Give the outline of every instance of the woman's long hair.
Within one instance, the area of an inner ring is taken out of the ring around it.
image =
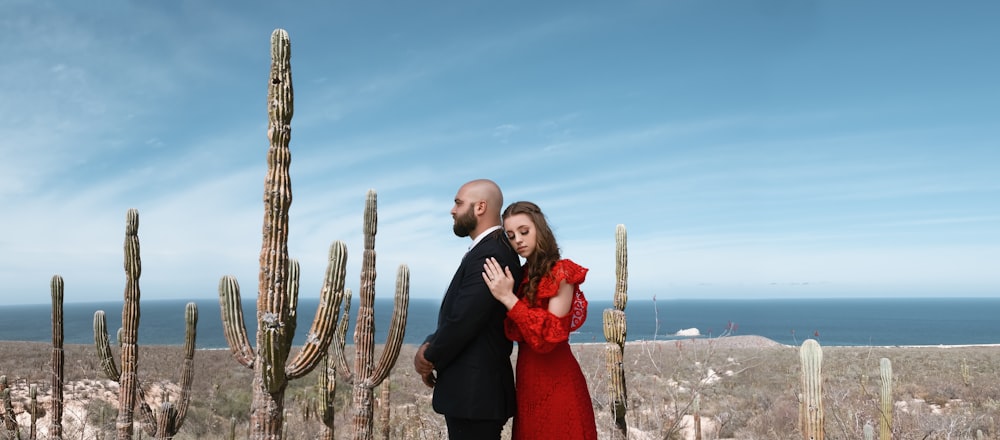
[[[554,265],[560,258],[560,252],[554,235],[546,220],[545,216],[536,204],[526,201],[519,201],[513,203],[506,208],[501,216],[504,220],[516,214],[526,214],[531,220],[535,227],[536,241],[536,247],[525,263],[527,282],[524,292],[524,296],[527,300],[529,305],[534,305],[539,282],[543,277],[548,275]]]

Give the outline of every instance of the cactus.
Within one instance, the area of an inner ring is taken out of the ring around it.
[[[65,361],[63,348],[64,336],[63,302],[64,298],[64,282],[61,276],[55,274],[51,281],[52,315],[52,347],[51,366],[52,370],[51,381],[52,394],[50,423],[48,428],[49,438],[55,440],[62,440],[62,422],[64,394],[63,390]]]
[[[702,427],[700,405],[700,393],[696,393],[693,400],[692,407],[693,413],[694,435],[694,440],[702,440]]]
[[[627,301],[627,237],[625,225],[618,224],[616,228],[616,284],[614,298],[614,308],[604,310],[603,316],[604,334],[607,341],[606,346],[606,366],[610,377],[609,382],[609,389],[610,405],[616,428],[611,436],[618,439],[624,439],[628,437],[628,430],[625,416],[627,408],[627,391],[624,372],[623,359],[624,346],[626,338],[626,316],[624,311]]]
[[[380,395],[378,408],[379,410],[379,414],[381,438],[384,440],[390,440],[391,427],[390,423],[391,419],[391,378],[386,378],[380,387]]]
[[[821,365],[822,367],[822,350],[818,342],[813,339],[807,339],[802,344],[800,350],[802,393],[800,405],[800,418],[802,425],[801,429],[806,440],[823,440],[824,436],[823,417]]]
[[[0,418],[2,418],[2,424],[6,431],[13,435],[15,439],[20,438],[19,427],[14,413],[10,395],[10,390],[8,387],[7,375],[0,375]]]
[[[377,229],[377,196],[375,190],[369,190],[366,196],[364,219],[364,249],[359,297],[359,303],[354,336],[355,348],[355,363],[353,372],[348,368],[344,351],[334,346],[339,368],[346,380],[353,385],[352,397],[354,438],[360,440],[369,440],[373,438],[373,389],[381,384],[389,375],[398,357],[405,331],[409,298],[409,268],[405,265],[399,265],[397,273],[394,308],[387,340],[377,366],[374,362],[374,323],[375,271],[375,237]]]
[[[863,432],[864,440],[874,440],[874,429],[871,424],[870,424],[866,422],[863,427]]]
[[[264,188],[264,215],[257,302],[257,350],[251,347],[244,322],[238,284],[232,276],[222,277],[219,290],[224,332],[232,353],[239,363],[254,370],[253,399],[251,406],[249,437],[253,439],[281,439],[283,435],[284,396],[288,381],[305,376],[318,365],[332,340],[343,292],[343,278],[346,265],[346,246],[341,242],[333,243],[319,306],[305,344],[292,360],[287,363],[296,327],[298,288],[298,262],[288,257],[288,214],[292,198],[289,170],[290,160],[289,142],[293,109],[293,94],[290,59],[290,41],[286,31],[277,28],[271,35],[271,65],[267,100],[269,120],[267,135],[269,142],[267,157],[268,168]]]
[[[890,360],[886,358],[880,358],[880,365],[881,387],[880,404],[880,440],[891,440],[892,413],[893,409],[892,388],[892,365]]]
[[[138,222],[138,211],[133,208],[127,211],[124,250],[124,265],[126,276],[126,283],[122,316],[122,327],[118,334],[121,353],[121,370],[119,371],[111,354],[106,327],[105,313],[102,309],[95,313],[94,320],[95,345],[105,373],[110,379],[119,383],[119,409],[116,424],[117,436],[119,440],[132,440],[134,411],[136,401],[138,350],[137,341],[138,335],[140,290],[138,281],[141,273],[141,263],[139,255]]]
[[[28,412],[30,416],[29,435],[29,440],[35,440],[37,437],[37,424],[38,412],[37,389],[37,385],[31,384],[29,387],[29,397]]]
[[[141,262],[139,250],[138,228],[139,220],[138,211],[134,208],[128,210],[126,218],[125,251],[124,265],[126,274],[126,284],[122,317],[122,326],[117,333],[121,352],[121,369],[116,365],[109,342],[105,312],[99,309],[94,316],[94,331],[95,345],[102,368],[106,376],[119,384],[119,408],[116,426],[118,439],[131,439],[133,435],[134,409],[138,403],[144,422],[144,426],[147,432],[157,438],[172,438],[181,426],[187,411],[193,379],[193,364],[197,319],[197,305],[189,302],[186,307],[185,355],[182,365],[179,408],[166,401],[155,411],[150,408],[143,389],[137,378],[138,362],[138,329],[140,313],[139,303],[140,297],[139,279],[141,274]]]
[[[343,356],[351,307],[352,291],[346,288],[343,312],[338,322],[337,330],[330,348],[334,351],[324,356],[325,371],[318,375],[319,379],[318,387],[320,404],[318,409],[319,413],[319,418],[324,426],[319,436],[320,440],[334,440],[336,431],[334,422],[335,412],[334,400],[336,389],[337,362],[341,359],[345,359],[344,363],[345,367],[341,368],[341,372],[346,370],[346,360]],[[332,361],[330,356],[334,357]]]

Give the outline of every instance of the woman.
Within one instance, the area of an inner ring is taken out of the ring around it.
[[[519,255],[525,259],[523,281],[516,289],[509,268],[501,268],[495,260],[489,258],[484,265],[483,277],[495,298],[506,306],[505,332],[507,337],[518,343],[516,371],[516,393],[517,409],[513,424],[513,439],[597,439],[593,408],[586,381],[568,342],[570,333],[580,327],[586,318],[587,302],[579,287],[589,270],[567,259],[561,259],[557,243],[543,213],[534,203],[521,201],[509,205],[502,215],[507,236]]]

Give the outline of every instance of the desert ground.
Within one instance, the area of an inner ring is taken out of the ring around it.
[[[725,439],[800,439],[799,412],[801,373],[798,348],[755,336],[629,342],[625,348],[624,366],[628,393],[627,423],[630,439]],[[880,358],[890,359],[893,368],[891,429],[893,439],[975,439],[1000,437],[1000,346],[938,346],[930,347],[823,347],[823,408],[826,439],[861,439],[866,423],[878,431],[880,420]],[[195,357],[196,370],[191,405],[177,439],[226,439],[234,422],[237,438],[245,438],[251,395],[252,372],[233,360],[228,350],[199,350]],[[102,375],[94,347],[85,345],[66,346],[64,381],[65,408],[63,420],[64,439],[113,439],[118,385]],[[380,390],[376,390],[375,438],[438,439],[445,437],[444,419],[431,410],[431,392],[411,370],[415,346],[405,345],[390,378],[388,402],[382,402]],[[0,374],[8,378],[12,409],[26,437],[30,423],[28,387],[33,384],[38,388],[37,438],[47,438],[51,392],[51,347],[46,343],[0,342]],[[181,353],[180,346],[145,346],[140,350],[139,377],[150,400],[177,399]],[[312,439],[323,428],[317,414],[319,369],[304,378],[290,383],[285,399],[287,439]],[[605,344],[573,344],[573,349],[588,380],[601,439],[611,439],[615,427],[610,410]],[[351,438],[351,385],[339,378],[334,401],[336,438]],[[387,425],[380,416],[386,408],[390,412]],[[12,435],[0,427],[0,440]],[[695,429],[695,419],[700,421],[700,434]],[[504,435],[509,439],[509,422]]]

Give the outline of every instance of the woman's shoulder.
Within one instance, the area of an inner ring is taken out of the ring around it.
[[[565,281],[571,284],[580,284],[584,282],[589,269],[582,266],[569,259],[561,259],[555,263],[551,273],[553,278],[554,278],[558,281]]]
[[[586,276],[588,269],[576,263],[569,259],[561,259],[554,264],[548,276],[541,279],[538,286],[537,297],[543,298],[557,296],[560,284],[564,281],[569,284],[579,285],[585,281]]]

